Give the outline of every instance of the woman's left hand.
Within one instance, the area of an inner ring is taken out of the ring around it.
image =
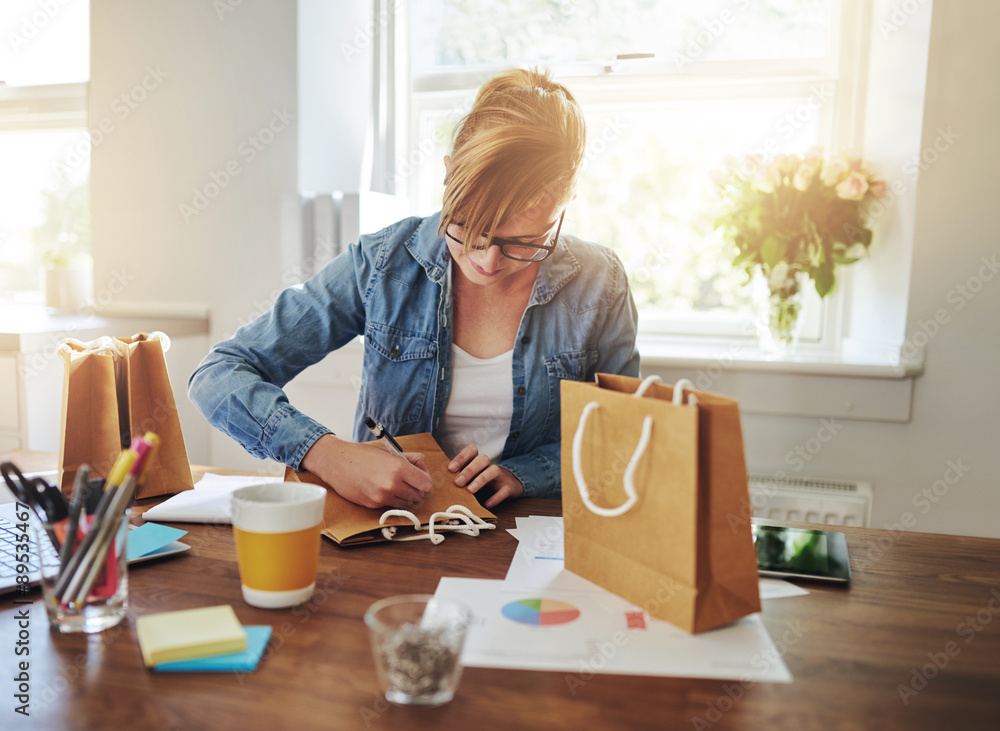
[[[509,470],[492,463],[488,456],[480,453],[475,445],[468,445],[460,451],[450,463],[448,469],[452,472],[458,472],[454,484],[460,487],[464,487],[474,494],[484,487],[490,487],[495,492],[485,503],[486,509],[491,509],[506,499],[520,497],[524,495],[524,486]]]

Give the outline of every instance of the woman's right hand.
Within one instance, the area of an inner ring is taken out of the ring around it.
[[[433,480],[427,471],[424,455],[420,453],[405,453],[406,461],[383,449],[343,440],[332,434],[326,434],[317,440],[302,459],[301,467],[319,477],[345,499],[368,508],[399,508],[408,509],[423,499],[434,488]]]

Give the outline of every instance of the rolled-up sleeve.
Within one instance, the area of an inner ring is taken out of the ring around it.
[[[511,472],[524,486],[524,497],[559,499],[561,495],[560,470],[560,443],[553,443],[536,448],[528,453],[503,460],[500,465]]]

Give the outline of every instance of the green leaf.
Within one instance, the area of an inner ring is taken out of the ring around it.
[[[813,278],[817,294],[822,298],[828,295],[833,288],[835,282],[833,264],[826,264],[813,271]]]
[[[763,261],[767,266],[772,268],[776,266],[784,259],[787,246],[785,241],[769,235],[762,244],[761,255]]]

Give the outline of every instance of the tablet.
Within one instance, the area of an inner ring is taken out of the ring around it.
[[[842,532],[762,525],[753,525],[752,528],[760,576],[846,583],[850,581],[851,575],[846,538]]]

